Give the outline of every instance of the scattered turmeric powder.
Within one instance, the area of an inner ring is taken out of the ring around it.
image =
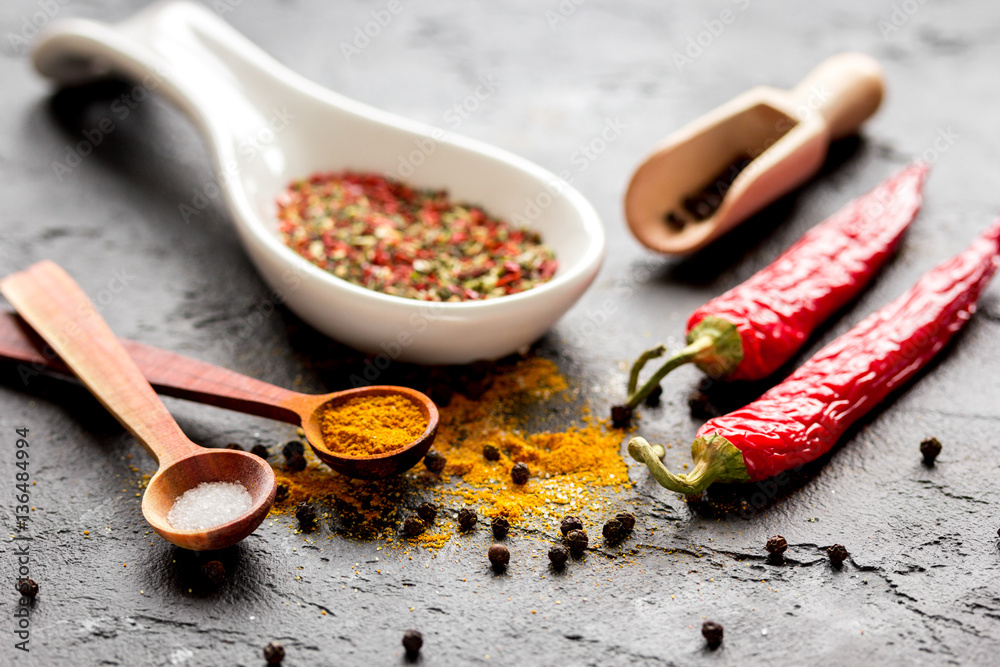
[[[400,395],[386,394],[354,397],[342,402],[333,402],[324,406],[320,424],[324,442],[331,451],[345,456],[358,457],[383,455],[401,449],[417,440],[427,427],[427,420],[418,406],[412,401]]]
[[[448,462],[440,477],[416,469],[398,477],[375,481],[351,480],[330,470],[309,454],[309,466],[303,472],[289,472],[275,465],[278,481],[288,486],[288,496],[271,511],[278,514],[292,513],[296,504],[305,500],[329,502],[332,530],[365,539],[382,538],[395,539],[401,519],[433,493],[440,510],[433,529],[412,538],[401,538],[401,543],[437,548],[458,533],[454,520],[460,507],[472,507],[486,517],[503,516],[516,526],[556,530],[562,515],[572,514],[596,519],[607,514],[613,501],[609,496],[631,486],[621,451],[624,432],[594,418],[584,406],[580,411],[578,424],[563,431],[533,431],[531,420],[559,394],[567,398],[558,407],[560,412],[573,408],[566,381],[552,361],[535,356],[499,363],[489,368],[485,382],[478,381],[474,399],[456,392],[447,406],[439,406],[440,421],[434,447],[446,455]],[[509,472],[516,462],[526,462],[532,473],[527,485],[513,484]],[[500,454],[498,460],[486,459],[483,451],[492,445]]]

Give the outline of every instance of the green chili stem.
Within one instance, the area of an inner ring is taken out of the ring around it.
[[[630,395],[634,393],[637,387],[639,374],[645,365],[652,359],[663,356],[667,349],[665,345],[660,344],[655,347],[645,351],[636,359],[631,368],[628,383],[627,393]]]
[[[707,350],[711,349],[715,345],[716,337],[709,335],[705,335],[693,341],[684,348],[669,358],[664,363],[646,382],[639,390],[632,388],[630,379],[630,393],[625,405],[633,409],[641,403],[659,384],[666,375],[678,367],[694,361]],[[637,378],[638,373],[633,366],[633,371]]]
[[[633,437],[628,446],[629,454],[635,459],[645,464],[659,484],[670,490],[688,495],[699,494],[715,481],[749,481],[749,475],[746,469],[741,452],[725,438],[714,434],[704,438],[697,438],[692,447],[692,454],[695,464],[690,473],[677,475],[669,471],[660,460],[658,455],[663,453],[663,446],[649,444],[643,437]]]

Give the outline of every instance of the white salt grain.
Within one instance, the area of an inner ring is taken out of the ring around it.
[[[179,530],[204,530],[224,524],[245,514],[252,507],[252,498],[243,485],[237,482],[204,482],[185,492],[174,502],[167,518],[172,527]]]

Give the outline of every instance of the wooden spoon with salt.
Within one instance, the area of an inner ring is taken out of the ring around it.
[[[85,294],[66,272],[50,261],[43,261],[0,281],[0,290],[23,317],[52,347],[84,384],[158,462],[160,468],[150,481],[142,500],[142,512],[147,521],[163,538],[180,547],[195,550],[221,549],[237,543],[254,531],[267,515],[275,497],[276,484],[273,472],[265,461],[249,453],[233,450],[203,448],[187,438]],[[250,507],[237,517],[206,529],[176,529],[167,518],[178,497],[203,483],[238,482],[250,495]]]

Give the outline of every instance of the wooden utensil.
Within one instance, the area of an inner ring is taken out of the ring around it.
[[[147,380],[158,393],[303,426],[309,444],[318,457],[337,472],[354,478],[375,479],[396,475],[412,467],[427,453],[435,437],[439,419],[437,408],[427,396],[413,389],[393,386],[372,386],[319,395],[304,394],[284,389],[211,364],[157,348],[122,339],[121,343]],[[324,443],[320,422],[323,407],[355,397],[387,394],[402,395],[417,404],[427,421],[425,432],[412,444],[389,454],[360,458],[339,456]],[[31,334],[13,313],[0,313],[0,357],[31,364],[27,372],[45,369],[71,373],[58,357],[45,349],[43,343]]]
[[[44,261],[0,281],[0,290],[24,318],[53,348],[84,384],[158,462],[160,468],[150,481],[142,500],[142,511],[147,521],[163,538],[180,547],[196,550],[220,549],[239,542],[255,530],[269,512],[275,496],[276,482],[270,466],[260,458],[246,452],[199,447],[186,437],[84,293],[66,272],[52,262]],[[176,499],[201,482],[240,482],[251,495],[251,509],[239,518],[209,529],[201,530],[177,530],[170,525],[167,516]]]
[[[637,239],[651,249],[670,254],[691,252],[703,247],[779,197],[812,177],[823,164],[831,141],[852,134],[880,105],[884,88],[881,66],[872,58],[860,53],[841,53],[822,62],[792,92],[763,86],[750,90],[671,134],[645,159],[633,175],[624,202],[626,220]],[[713,185],[710,181],[743,156],[753,158],[723,194],[721,204],[709,218],[676,228],[665,221],[668,212],[681,210],[683,200]]]

